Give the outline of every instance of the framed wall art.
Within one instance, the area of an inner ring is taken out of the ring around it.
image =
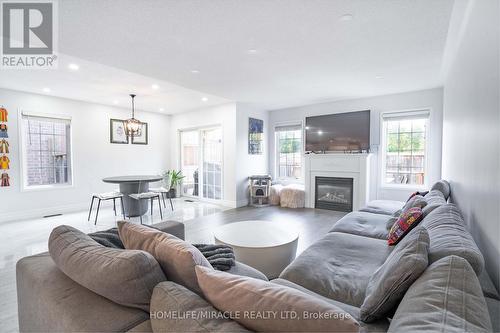
[[[142,123],[141,121],[141,125],[140,134],[138,135],[132,136],[131,141],[132,144],[138,144],[147,145],[148,143],[148,124],[146,123]]]
[[[248,130],[249,134],[248,141],[248,153],[251,155],[258,155],[263,153],[263,142],[264,128],[264,124],[263,120],[253,118],[249,118],[249,126]]]
[[[119,119],[110,119],[110,143],[115,144],[127,144],[129,143],[129,139],[127,135],[126,134],[124,126],[124,121]]]

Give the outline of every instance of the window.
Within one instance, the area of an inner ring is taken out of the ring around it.
[[[45,186],[66,185],[72,185],[71,144],[71,123],[70,119],[65,119],[42,116],[31,115],[23,113],[22,120],[23,179],[25,188],[29,188]]]
[[[382,143],[383,151],[383,184],[388,185],[396,185],[400,184],[415,185],[425,185],[426,181],[426,164],[427,160],[426,149],[428,134],[428,129],[429,111],[414,111],[416,112],[396,113],[388,113],[382,115],[383,121]]]
[[[302,129],[301,125],[292,125],[290,126],[279,126],[275,128],[275,135],[277,155],[277,178],[294,178],[296,179],[301,178],[302,168]]]

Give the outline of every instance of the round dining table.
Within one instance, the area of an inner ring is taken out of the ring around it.
[[[148,204],[147,200],[135,200],[128,195],[141,193],[149,191],[149,183],[163,180],[163,177],[158,175],[138,175],[136,176],[125,176],[107,177],[102,180],[106,183],[119,184],[119,189],[123,196],[124,209],[127,216],[134,217],[144,215],[148,209]]]

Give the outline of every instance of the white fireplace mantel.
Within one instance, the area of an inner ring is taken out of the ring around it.
[[[372,154],[342,154],[309,154],[305,155],[305,173],[306,207],[310,208],[314,208],[315,204],[315,177],[328,177],[353,178],[353,210],[357,210],[365,205],[369,199],[369,185],[370,163]]]

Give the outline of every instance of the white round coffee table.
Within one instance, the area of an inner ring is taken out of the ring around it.
[[[234,249],[236,260],[258,269],[269,278],[276,278],[291,261],[295,258],[299,234],[292,228],[281,223],[277,222],[258,220],[250,220],[223,225],[215,230],[214,235],[216,244],[226,244],[230,246]]]

